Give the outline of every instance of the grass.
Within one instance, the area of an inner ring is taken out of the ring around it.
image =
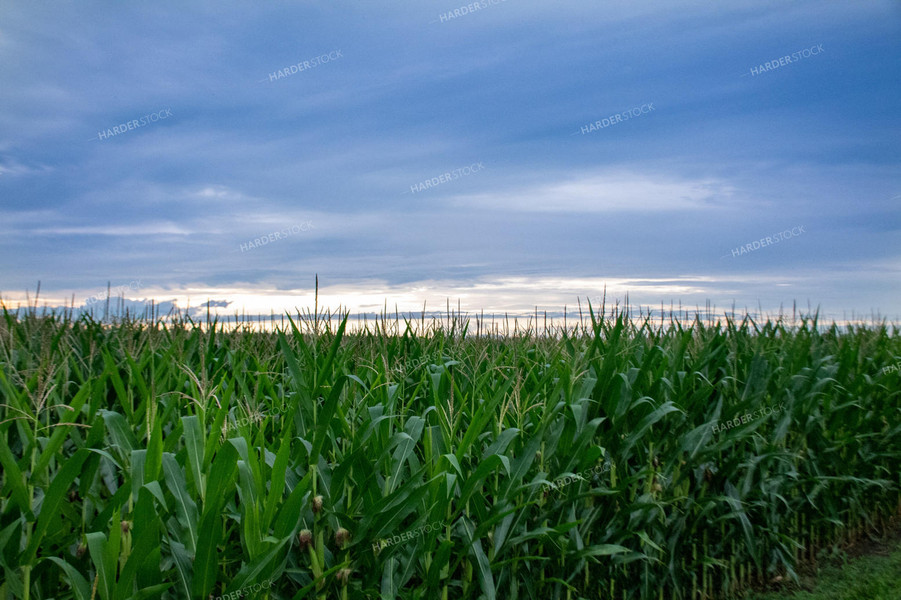
[[[749,600],[896,600],[901,597],[901,542],[897,540],[884,555],[871,554],[858,557],[849,561],[824,567],[815,578],[802,577],[802,586],[807,589],[788,590],[754,595]]]
[[[884,370],[901,356],[898,330],[884,325],[821,328],[813,316],[791,326],[781,321],[654,322],[600,309],[573,330],[523,331],[505,337],[474,335],[464,319],[431,326],[384,317],[363,331],[347,334],[347,317],[314,311],[273,332],[198,326],[189,321],[125,320],[102,322],[66,313],[40,317],[35,309],[4,314],[0,324],[0,557],[0,597],[23,599],[209,598],[238,593],[263,598],[643,598],[710,598],[732,596],[777,576],[797,578],[798,568],[823,548],[880,531],[900,511],[901,415],[898,372]]]

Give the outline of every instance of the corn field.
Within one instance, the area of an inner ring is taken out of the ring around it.
[[[183,319],[98,319],[4,309],[0,330],[0,599],[102,600],[211,598],[598,599],[699,599],[739,597],[752,586],[796,575],[798,567],[828,548],[881,530],[900,515],[901,407],[899,395],[901,344],[895,326],[820,326],[815,315],[792,323],[724,318],[720,323],[634,318],[619,310],[589,309],[577,328],[502,336],[478,334],[468,319],[430,327],[399,318],[350,333],[346,314],[300,314],[272,332],[202,325]]]

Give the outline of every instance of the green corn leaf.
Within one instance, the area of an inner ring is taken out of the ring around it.
[[[285,488],[287,467],[290,455],[291,445],[291,431],[286,431],[282,439],[271,473],[271,486],[267,497],[262,521],[262,525],[266,530],[270,527],[279,503],[282,499],[283,493]]]
[[[222,537],[221,514],[222,508],[227,498],[227,494],[233,490],[236,476],[238,454],[233,445],[225,444],[213,461],[208,481],[209,494],[199,525],[199,538],[201,542],[198,546],[194,562],[192,588],[192,592],[196,597],[205,598],[209,596],[217,579],[218,571],[219,551],[218,546]]]
[[[131,596],[133,584],[136,580],[140,589],[148,588],[159,576],[159,553],[160,537],[159,533],[160,523],[159,517],[153,504],[155,495],[142,486],[139,490],[134,506],[132,533],[133,544],[131,553],[125,565],[121,571],[115,592],[116,600],[125,600]]]
[[[58,453],[60,449],[70,433],[71,428],[63,426],[54,427],[54,431],[49,441],[42,451],[39,459],[35,467],[33,472],[36,476],[43,473],[53,458],[58,457]],[[81,386],[70,403],[70,409],[61,420],[59,424],[72,423],[76,422],[81,414],[81,410],[90,395],[91,389],[90,381]]]
[[[52,480],[43,501],[37,523],[30,542],[22,554],[20,565],[31,565],[34,561],[38,549],[49,527],[58,517],[60,504],[62,503],[75,479],[79,474],[84,463],[89,453],[85,448],[77,451],[63,463],[62,467]]]
[[[187,450],[188,462],[194,485],[201,500],[205,499],[205,483],[202,465],[204,458],[204,445],[205,441],[204,436],[201,430],[200,421],[196,415],[184,416],[181,418],[185,439],[185,445]]]
[[[47,557],[46,559],[58,565],[65,572],[72,590],[75,592],[75,597],[79,600],[91,600],[91,586],[88,582],[75,567],[62,559],[57,557]]]
[[[103,418],[108,431],[114,445],[118,450],[119,455],[123,457],[129,456],[132,451],[138,448],[138,443],[125,418],[119,413],[103,409],[105,410],[98,411]]]
[[[0,443],[0,465],[3,465],[5,486],[9,487],[11,491],[11,498],[16,505],[32,520],[31,507],[28,491],[26,487],[25,480],[7,443]]]
[[[109,550],[112,546],[102,532],[95,532],[86,534],[87,545],[90,556],[98,577],[98,591],[102,600],[112,600],[113,596],[113,589],[116,581],[117,573],[116,568],[115,555],[112,556],[113,560],[109,560],[111,552]],[[118,554],[118,543],[115,550]]]
[[[335,413],[336,409],[344,384],[347,380],[346,376],[341,375],[336,379],[328,398],[324,404],[321,411],[318,416],[318,420],[313,438],[313,444],[310,456],[311,460],[311,464],[315,464],[318,460],[325,442],[331,431],[331,420]]]
[[[131,404],[131,400],[128,395],[124,384],[120,376],[118,367],[109,352],[104,349],[102,353],[106,369],[104,373],[112,382],[122,408],[130,422],[134,418]],[[126,448],[130,451],[134,448]]]
[[[191,557],[188,551],[184,545],[170,537],[169,541],[169,545],[176,568],[177,579],[173,587],[178,593],[180,598],[191,598],[190,592],[192,584],[193,572]]]
[[[144,470],[144,482],[155,481],[159,479],[161,473],[162,465],[163,443],[162,438],[161,419],[156,419],[147,444],[147,452]]]
[[[161,459],[167,487],[175,499],[175,508],[178,521],[184,529],[185,536],[181,541],[188,553],[193,555],[196,551],[198,528],[197,524],[198,520],[197,506],[194,500],[189,496],[183,471],[176,460],[173,454],[166,452]]]
[[[461,523],[469,550],[476,562],[478,578],[483,592],[488,600],[494,600],[496,597],[496,592],[494,580],[490,564],[479,540],[474,537],[472,525],[467,518],[462,518]]]
[[[230,582],[223,595],[229,594],[246,587],[251,584],[258,583],[263,580],[270,580],[276,577],[281,570],[279,563],[279,557],[284,551],[285,547],[291,539],[291,535],[274,542],[266,553],[251,563],[244,565]]]

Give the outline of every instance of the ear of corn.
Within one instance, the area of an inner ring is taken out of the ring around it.
[[[901,347],[894,327],[820,327],[815,316],[790,327],[782,321],[653,322],[588,306],[588,318],[574,330],[539,331],[537,326],[503,337],[476,334],[459,318],[439,327],[384,317],[367,330],[348,334],[348,320],[328,313],[300,316],[275,333],[198,326],[190,322],[124,321],[105,324],[68,315],[4,314],[0,329],[0,561],[3,598],[209,598],[233,593],[273,598],[704,598],[727,597],[762,579],[796,575],[799,562],[823,548],[881,528],[898,515],[901,424],[897,369]]]

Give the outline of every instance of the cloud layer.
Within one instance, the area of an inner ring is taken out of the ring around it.
[[[896,3],[734,2],[714,7],[698,0],[675,8],[657,1],[607,4],[505,0],[466,10],[452,2],[273,2],[261,7],[199,2],[111,6],[104,3],[8,3],[0,9],[0,282],[0,296],[13,306],[41,281],[43,298],[52,303],[82,302],[100,290],[142,280],[132,299],[197,305],[213,299],[212,311],[278,312],[309,305],[316,273],[328,301],[358,310],[397,305],[408,311],[460,301],[470,311],[556,309],[601,294],[652,307],[672,303],[770,310],[808,302],[833,318],[876,313],[899,320],[901,181],[898,173],[901,82],[896,76],[901,15]],[[799,225],[805,234],[734,257],[733,249]]]

